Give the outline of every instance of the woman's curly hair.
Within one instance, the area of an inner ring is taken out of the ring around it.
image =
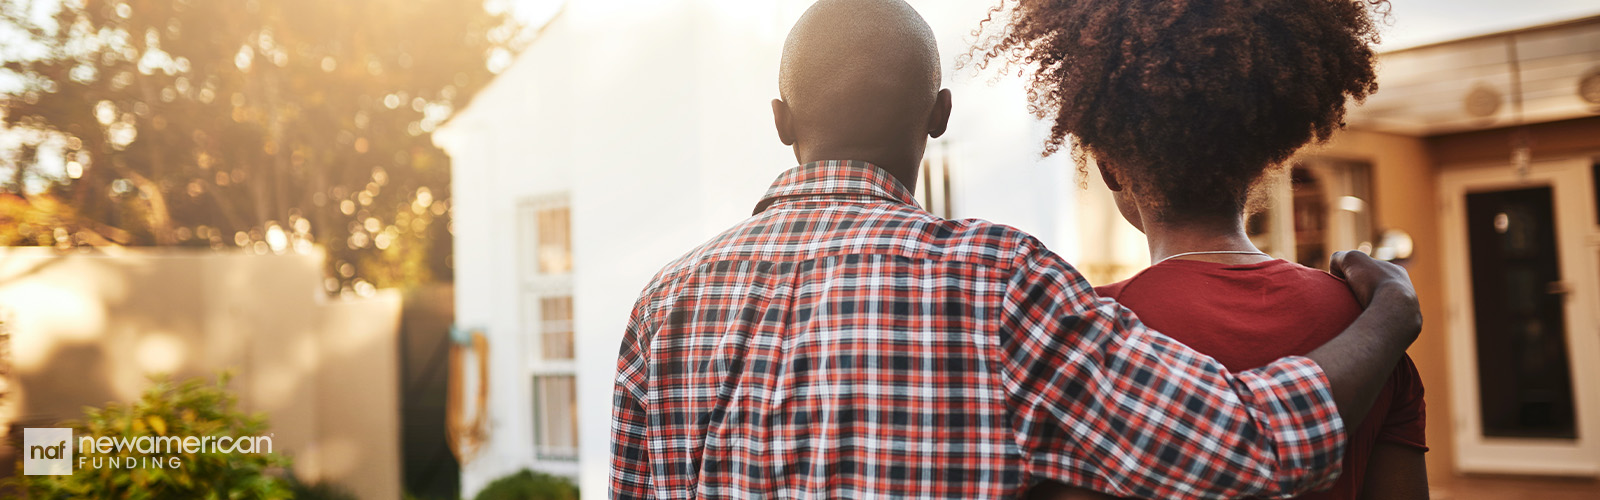
[[[980,68],[996,61],[1031,72],[1028,92],[1031,112],[1054,123],[1044,154],[1055,154],[1071,135],[1075,162],[1084,171],[1089,154],[1107,166],[1163,218],[1242,209],[1250,186],[1270,167],[1278,166],[1311,140],[1324,141],[1342,124],[1347,98],[1360,101],[1377,89],[1373,46],[1380,39],[1373,18],[1388,15],[1389,2],[1377,0],[1002,0],[973,34],[979,38],[964,64],[976,57]]]

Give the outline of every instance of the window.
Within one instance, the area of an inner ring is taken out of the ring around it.
[[[559,274],[570,273],[572,268],[572,257],[570,235],[570,217],[569,208],[565,206],[557,206],[537,210],[538,240],[537,252],[539,272],[543,274]]]
[[[941,139],[930,142],[922,161],[916,186],[907,186],[912,189],[919,204],[929,213],[947,219],[954,218],[951,203],[950,158],[949,143]]]
[[[523,338],[527,340],[527,370],[531,384],[533,448],[537,459],[543,461],[572,461],[577,459],[577,417],[574,337],[575,333],[572,281],[573,260],[570,205],[564,196],[528,199],[518,207],[518,222],[521,262],[520,270]]]
[[[533,378],[535,424],[534,431],[534,440],[536,455],[541,459],[564,460],[575,460],[577,445],[576,387],[574,375],[540,375]]]
[[[565,296],[549,296],[540,298],[540,322],[541,358],[547,360],[573,360],[573,316],[571,295]]]
[[[1370,171],[1370,166],[1364,163],[1314,158],[1295,163],[1285,176],[1274,179],[1269,178],[1258,192],[1269,199],[1257,204],[1266,209],[1252,214],[1247,223],[1247,231],[1256,246],[1275,257],[1293,261],[1309,267],[1326,269],[1333,251],[1359,249],[1370,254],[1374,248],[1375,230]]]
[[[1600,160],[1596,160],[1591,169],[1591,181],[1593,185],[1593,189],[1591,192],[1591,198],[1595,204],[1597,221],[1600,221]]]

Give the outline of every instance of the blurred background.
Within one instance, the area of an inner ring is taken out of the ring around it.
[[[84,407],[174,398],[148,377],[206,378],[225,372],[239,411],[264,415],[287,462],[266,473],[350,498],[470,498],[516,484],[603,497],[608,471],[610,398],[616,351],[633,299],[659,266],[746,216],[772,179],[795,161],[770,128],[782,39],[809,0],[0,0],[0,434],[0,476],[15,474],[20,429],[85,419]],[[1429,465],[1435,498],[1600,498],[1600,59],[1600,7],[1589,0],[1462,1],[1410,0],[1394,4],[1381,48],[1380,91],[1354,110],[1333,142],[1302,151],[1269,187],[1272,202],[1248,224],[1257,245],[1276,256],[1322,268],[1335,250],[1359,248],[1408,267],[1428,321],[1412,353],[1427,386]],[[956,65],[991,1],[911,0],[938,32],[956,107],[949,134],[931,143],[917,191],[922,206],[943,217],[992,219],[1034,233],[1099,285],[1124,278],[1149,264],[1143,236],[1121,219],[1099,179],[1079,179],[1068,157],[1039,157],[1047,129],[1030,116],[1020,80]]]

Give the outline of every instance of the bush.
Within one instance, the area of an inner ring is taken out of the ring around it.
[[[476,496],[474,500],[575,500],[579,499],[577,487],[566,478],[539,473],[524,469],[517,473],[499,478],[490,483]]]
[[[294,500],[358,500],[356,496],[345,489],[329,483],[323,483],[307,484],[292,480],[292,490]]]
[[[100,498],[141,499],[187,498],[192,499],[293,499],[292,483],[279,473],[289,467],[290,460],[281,454],[200,452],[191,454],[180,452],[150,457],[178,456],[182,466],[175,468],[85,468],[63,476],[24,476],[20,459],[14,478],[29,499]],[[66,422],[60,426],[73,428],[75,437],[89,436],[132,439],[143,436],[262,436],[267,430],[267,420],[261,415],[248,415],[236,410],[236,398],[225,389],[230,375],[221,374],[211,383],[198,378],[175,383],[164,377],[152,377],[152,384],[135,403],[127,404],[111,403],[102,408],[86,408],[84,422]],[[130,449],[107,456],[140,457],[146,456]]]

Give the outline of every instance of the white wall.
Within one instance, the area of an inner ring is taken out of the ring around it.
[[[950,0],[940,1],[911,1],[935,30],[943,57],[945,85],[952,90],[955,105],[946,139],[952,146],[953,216],[960,218],[980,218],[1014,226],[1035,236],[1071,261],[1080,255],[1075,205],[1079,193],[1070,156],[1063,154],[1044,159],[1041,155],[1050,127],[1028,113],[1024,82],[1014,74],[1002,75],[996,66],[984,72],[972,67],[956,69],[956,60],[969,52],[974,38],[971,33],[995,2]]]
[[[575,474],[585,495],[604,495],[609,469],[611,394],[617,349],[633,302],[647,281],[662,265],[746,217],[772,180],[796,161],[773,133],[768,101],[777,96],[777,68],[784,36],[810,2],[802,0],[630,0],[605,2],[572,1],[515,63],[434,137],[453,157],[457,322],[464,327],[485,327],[491,340],[491,439],[480,456],[463,467],[463,494],[470,496],[492,479],[536,463],[532,450],[530,381],[525,372],[528,343],[519,332],[515,207],[518,199],[567,192],[572,204],[580,462],[576,468],[545,463],[546,470]],[[937,30],[957,108],[950,131],[954,209],[957,217],[980,217],[1015,225],[1074,256],[1072,204],[1075,189],[1068,160],[1039,158],[1046,128],[1028,116],[1021,86],[1014,78],[991,83],[992,76],[954,71],[953,62],[968,47],[964,38],[986,11],[986,2],[914,2]]]

